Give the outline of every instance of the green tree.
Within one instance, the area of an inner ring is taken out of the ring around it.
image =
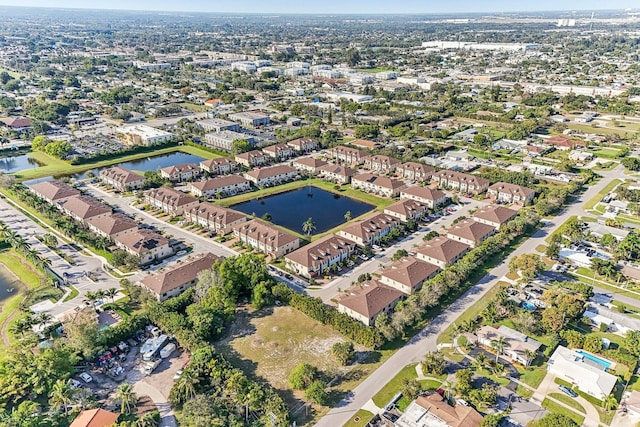
[[[473,372],[469,369],[461,369],[456,372],[456,390],[463,396],[467,396],[472,389],[472,384]],[[483,354],[482,352],[478,355]]]
[[[247,152],[253,149],[253,148],[252,144],[245,139],[237,139],[232,142],[232,153],[235,155]]]
[[[54,157],[61,158],[72,150],[70,143],[66,141],[54,141],[47,144],[44,148],[44,152]]]
[[[174,403],[182,403],[192,401],[196,396],[196,392],[200,379],[194,370],[188,368],[183,371],[181,376],[176,380],[170,392],[170,400]]]
[[[579,427],[579,425],[570,418],[564,415],[558,414],[549,413],[542,418],[534,421],[529,424],[530,427]]]
[[[536,254],[522,254],[522,255],[514,257],[509,261],[509,271],[512,273],[519,272],[522,277],[526,279],[534,279],[538,273],[544,269],[544,265],[540,258],[540,256]]]
[[[396,251],[392,257],[392,261],[397,261],[402,258],[408,255],[408,252],[404,249],[398,249],[400,250]]]
[[[345,213],[344,217],[347,222],[351,220],[352,219],[352,215],[350,210]]]
[[[400,391],[401,391],[403,397],[410,401],[415,400],[419,395],[421,391],[421,386],[419,382],[415,379],[409,379],[405,378],[403,381]]]
[[[499,356],[503,354],[504,350],[509,346],[509,344],[502,335],[499,338],[491,341],[491,348],[495,350],[496,354],[496,363],[498,362],[499,358]]]
[[[51,141],[50,139],[43,135],[39,135],[35,137],[34,138],[32,142],[32,150],[37,151],[44,151],[44,149]]]
[[[422,362],[422,366],[425,372],[429,374],[437,376],[442,375],[445,371],[447,363],[443,353],[439,350],[434,352],[430,352],[426,354]]]
[[[316,226],[313,220],[313,218],[309,217],[302,225],[302,229],[304,233],[309,237],[316,228]]]
[[[69,384],[67,380],[60,379],[55,382],[49,394],[49,401],[50,405],[56,408],[62,407],[65,414],[68,414],[68,406],[73,403],[73,398],[75,391]]]
[[[598,353],[603,350],[603,346],[602,339],[596,335],[591,334],[586,336],[583,347],[585,350],[594,353]]]
[[[565,340],[570,348],[574,348],[579,349],[583,347],[585,340],[585,336],[581,333],[571,329],[567,329],[569,330],[564,330],[560,332],[560,336]]]
[[[605,410],[610,411],[616,409],[618,406],[618,401],[614,394],[612,393],[607,396],[603,401],[603,406]]]
[[[308,387],[305,393],[305,397],[308,401],[322,405],[326,404],[328,399],[328,395],[326,391],[326,383],[320,380],[314,380]]]
[[[318,371],[315,367],[307,363],[300,363],[292,370],[289,376],[289,384],[293,389],[298,390],[302,390],[308,388],[317,377]]]
[[[344,342],[337,342],[332,346],[331,351],[334,356],[341,365],[345,366],[351,363],[355,355],[355,351],[353,343],[349,341]]]
[[[122,383],[116,391],[115,396],[116,401],[120,402],[120,409],[121,413],[130,414],[133,408],[135,408],[137,400],[137,397],[135,393],[131,384],[126,383]]]
[[[629,330],[626,334],[624,339],[622,343],[622,347],[631,354],[637,357],[640,357],[640,331],[634,330]]]
[[[69,316],[63,322],[64,329],[70,346],[82,354],[85,358],[93,358],[103,350],[103,346],[100,344],[99,329],[97,320],[87,312],[82,311]],[[96,296],[95,294],[87,293],[87,298]]]

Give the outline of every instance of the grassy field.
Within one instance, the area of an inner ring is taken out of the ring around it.
[[[345,423],[343,427],[364,427],[368,422],[372,417],[373,419],[374,414],[368,411],[361,409],[355,413],[351,419],[346,423]]]
[[[396,394],[400,392],[402,385],[405,380],[409,380],[417,378],[416,365],[415,363],[406,366],[391,380],[379,391],[373,396],[372,400],[377,406],[382,408],[390,402]]]
[[[601,127],[595,127],[590,124],[579,124],[571,122],[567,124],[569,129],[576,131],[587,133],[598,133],[606,135],[618,134],[624,137],[634,136],[637,132],[633,130],[628,130],[622,127],[614,129]]]
[[[371,352],[361,364],[345,367],[338,364],[330,353],[331,345],[347,340],[329,327],[325,326],[290,307],[275,307],[277,308],[258,311],[245,311],[238,313],[232,325],[228,338],[215,344],[217,349],[228,357],[231,362],[253,378],[266,381],[280,393],[290,409],[294,410],[302,405],[303,392],[290,390],[288,383],[288,376],[292,369],[300,363],[305,362],[317,367],[322,373],[323,378],[328,382],[339,374],[341,378],[329,389],[330,405],[337,403],[344,393],[351,390],[390,356],[391,352]],[[303,411],[292,416],[299,426],[312,421]],[[318,407],[315,415],[320,416],[328,411],[328,407]]]
[[[618,179],[615,179],[612,181],[595,196],[590,200],[584,204],[584,210],[588,210],[594,208],[605,196],[613,191],[618,185],[622,183],[622,181]]]
[[[608,159],[615,159],[621,156],[622,151],[614,148],[600,147],[598,147],[598,148],[591,150],[594,155],[601,158]]]
[[[21,171],[14,174],[18,181],[22,181],[44,177],[78,173],[99,167],[103,167],[134,160],[176,152],[182,152],[197,155],[206,159],[221,157],[219,155],[193,146],[184,145],[165,148],[151,152],[139,153],[81,165],[72,165],[67,162],[53,157],[41,152],[33,152],[29,153],[30,157],[45,165],[37,168]]]
[[[548,399],[544,399],[541,406],[547,410],[552,413],[564,415],[570,418],[574,421],[579,425],[583,425],[584,420],[584,416],[581,416],[574,412]]]
[[[585,408],[574,399],[562,393],[551,393],[547,395],[573,408],[582,413],[586,413]]]

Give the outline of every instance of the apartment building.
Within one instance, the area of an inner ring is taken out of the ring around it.
[[[399,180],[390,178],[383,176],[366,173],[352,176],[351,183],[351,187],[355,189],[359,189],[366,192],[390,198],[397,197],[402,189],[406,187],[405,183]]]
[[[252,182],[257,186],[263,186],[267,187],[280,184],[286,182],[297,179],[299,177],[298,170],[290,166],[284,165],[278,165],[271,167],[267,167],[253,170],[244,174],[246,179]]]
[[[246,215],[240,212],[230,209],[221,207],[210,203],[204,202],[184,212],[185,221],[197,224],[207,229],[220,235],[225,235],[232,232],[234,226],[247,221]]]
[[[159,209],[173,216],[180,215],[185,211],[199,204],[198,199],[173,188],[167,187],[160,187],[158,188],[149,190],[144,193],[145,201],[154,208]]]
[[[214,197],[227,197],[246,192],[251,190],[251,182],[239,175],[232,174],[217,177],[203,181],[190,182],[188,186],[188,191],[197,197],[213,198]]]
[[[118,167],[117,166],[106,169],[100,170],[99,177],[103,183],[119,191],[127,191],[141,189],[144,187],[145,180],[144,176],[124,168]]]
[[[410,186],[401,190],[400,194],[400,198],[404,200],[414,200],[425,204],[430,209],[436,209],[437,207],[446,205],[449,199],[445,193],[439,190],[427,187],[415,186]]]
[[[233,113],[228,115],[229,119],[234,121],[239,122],[245,127],[258,128],[262,126],[270,124],[270,117],[262,112],[255,110],[257,111],[252,111]]]
[[[354,252],[357,246],[354,242],[335,234],[331,234],[317,241],[302,247],[284,256],[287,265],[291,270],[300,275],[308,278],[313,277],[321,276],[334,265],[347,260]]]
[[[234,237],[238,238],[243,243],[271,257],[278,257],[283,256],[298,249],[300,244],[299,238],[295,236],[261,220],[253,219],[244,223],[233,226]]]

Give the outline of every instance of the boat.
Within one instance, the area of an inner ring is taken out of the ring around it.
[[[7,289],[7,292],[10,293],[14,291],[16,289],[12,287],[12,288]]]

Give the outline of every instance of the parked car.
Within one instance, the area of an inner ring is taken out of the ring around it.
[[[469,406],[469,403],[465,400],[461,398],[458,398],[456,401],[457,404],[465,406]]]
[[[173,379],[176,380],[180,378],[183,372],[183,369],[179,369],[174,375]]]
[[[89,374],[85,372],[83,372],[79,374],[79,378],[85,382],[86,383],[91,383],[93,380],[92,376]]]
[[[564,386],[565,385],[560,385],[559,388],[560,390],[569,396],[573,398],[579,397],[578,396],[578,394],[574,391],[568,387]]]

